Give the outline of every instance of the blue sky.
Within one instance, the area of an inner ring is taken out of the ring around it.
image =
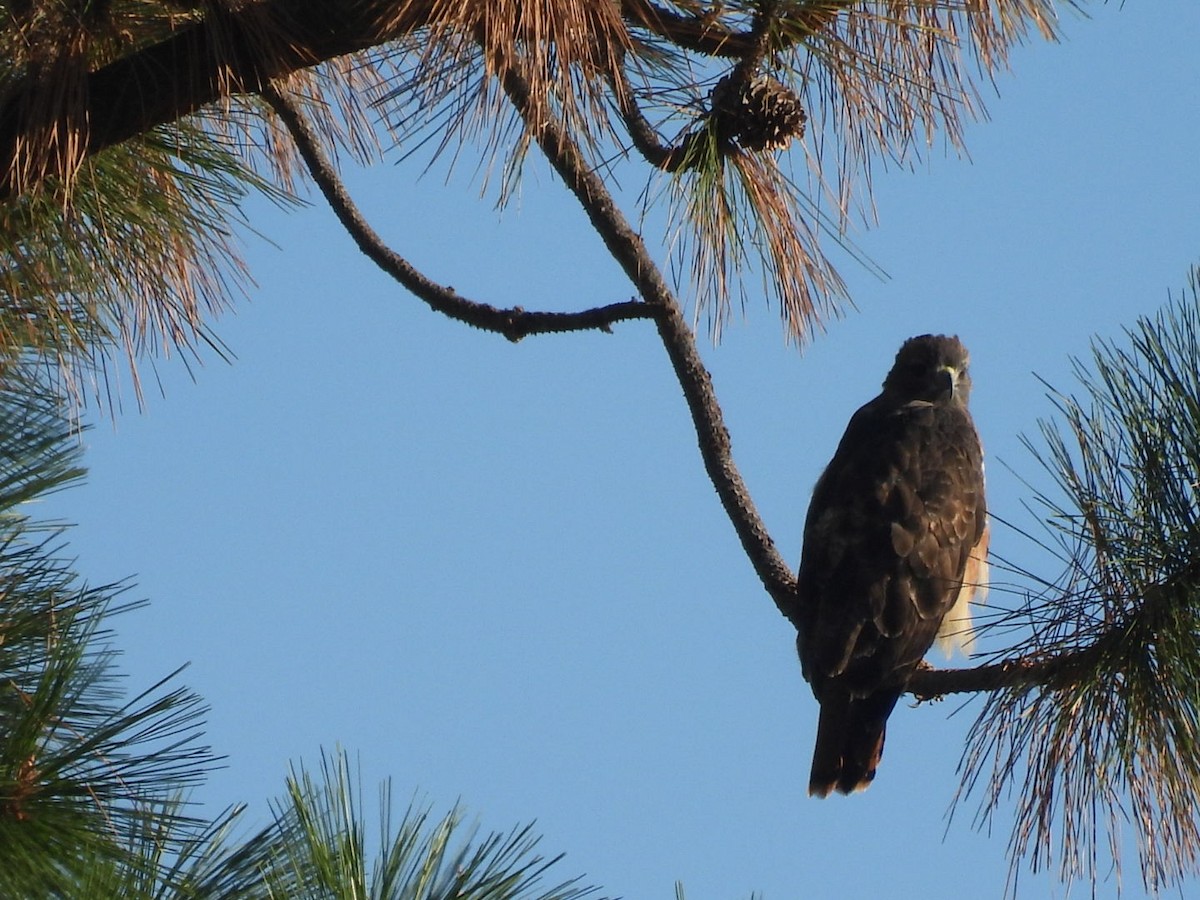
[[[256,202],[246,212],[269,242],[247,235],[247,257],[258,286],[216,329],[238,357],[232,366],[210,360],[192,379],[176,359],[158,367],[164,393],[87,433],[88,483],[44,502],[42,512],[77,523],[69,538],[81,572],[92,584],[130,577],[149,607],[113,621],[131,689],[144,687],[185,661],[184,681],[211,703],[207,739],[228,760],[199,796],[214,810],[245,799],[251,823],[264,821],[289,765],[340,743],[360,762],[367,796],[388,775],[402,803],[414,792],[443,810],[459,798],[488,830],[536,819],[547,852],[568,851],[560,868],[628,898],[668,898],[680,878],[693,898],[768,898],[1001,896],[1006,873],[1006,822],[975,832],[969,804],[947,825],[959,754],[974,711],[952,701],[896,711],[879,780],[862,796],[815,801],[804,795],[817,710],[794,657],[793,635],[757,582],[702,470],[690,422],[660,345],[645,322],[619,325],[613,334],[534,337],[516,345],[435,316],[362,259],[322,206],[286,213]],[[967,128],[969,161],[934,152],[912,170],[878,170],[874,187],[880,224],[853,237],[890,279],[844,264],[857,307],[801,352],[783,342],[774,310],[750,307],[706,353],[732,432],[736,458],[781,551],[795,563],[810,489],[855,408],[874,394],[903,338],[930,330],[958,333],[973,352],[974,412],[989,455],[989,505],[1003,518],[1026,522],[1024,478],[1042,477],[1018,439],[1052,410],[1034,373],[1069,389],[1069,357],[1159,307],[1199,260],[1200,6],[1191,0],[1088,5],[1091,20],[1066,12],[1064,44],[1021,47],[988,102],[990,119]],[[631,290],[563,189],[540,163],[531,167],[519,202],[500,217],[463,170],[448,181],[391,164],[349,174],[350,188],[389,243],[433,277],[493,304],[565,309],[628,298]],[[1032,566],[1042,563],[1017,534],[997,528],[994,550]],[[1050,878],[1022,875],[1022,896],[1066,896]],[[1125,886],[1140,895],[1135,858],[1126,859]]]

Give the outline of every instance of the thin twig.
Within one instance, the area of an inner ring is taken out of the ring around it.
[[[577,144],[558,124],[543,113],[536,114],[525,79],[511,66],[506,66],[501,77],[504,90],[554,169],[581,203],[589,219],[610,252],[634,284],[643,300],[660,313],[654,320],[690,410],[705,468],[751,563],[781,613],[790,620],[795,620],[795,577],[777,551],[733,460],[731,442],[710,376],[698,352],[693,333],[680,306],[640,238],[623,216],[601,179],[588,166]]]
[[[432,281],[387,246],[352,201],[334,166],[320,146],[319,141],[305,117],[295,104],[269,84],[261,92],[288,129],[311,175],[337,217],[363,253],[403,286],[425,302],[435,311],[478,328],[498,333],[515,342],[531,334],[592,330],[610,331],[613,324],[623,320],[655,318],[656,311],[644,303],[631,300],[574,312],[528,311],[520,307],[504,309],[463,297],[451,288]]]
[[[666,172],[673,173],[696,166],[700,158],[695,149],[697,138],[694,133],[686,135],[678,144],[664,144],[654,126],[647,119],[637,103],[633,88],[622,66],[616,65],[613,72],[613,97],[619,113],[634,146],[649,164]]]

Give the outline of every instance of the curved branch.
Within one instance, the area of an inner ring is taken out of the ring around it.
[[[612,94],[618,111],[634,146],[649,164],[666,172],[673,173],[695,167],[699,160],[696,150],[697,137],[694,133],[685,135],[679,144],[664,144],[657,131],[645,116],[637,103],[633,88],[622,67],[618,65],[614,67],[613,77],[615,81]]]
[[[705,469],[751,563],[782,615],[795,622],[795,577],[781,557],[757,511],[732,457],[732,446],[710,376],[700,356],[693,335],[682,310],[640,238],[617,207],[601,179],[588,166],[577,144],[557,123],[535,110],[525,79],[509,65],[501,75],[503,88],[548,160],[578,200],[614,259],[619,263],[647,305],[657,309],[655,323],[685,397],[694,424]]]
[[[335,168],[322,150],[317,137],[301,111],[272,85],[265,85],[261,93],[288,129],[311,175],[339,220],[364,254],[402,285],[438,312],[475,327],[498,333],[515,342],[531,334],[588,330],[610,331],[614,323],[625,320],[655,318],[656,312],[645,303],[629,301],[573,312],[527,311],[520,307],[504,309],[462,297],[451,288],[433,282],[387,246],[352,201]]]

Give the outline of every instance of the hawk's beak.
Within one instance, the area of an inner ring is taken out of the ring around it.
[[[941,392],[949,394],[953,396],[957,382],[957,372],[952,366],[943,366],[937,370],[936,375],[938,379]]]

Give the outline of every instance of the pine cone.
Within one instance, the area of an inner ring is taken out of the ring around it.
[[[719,135],[748,151],[774,150],[786,147],[791,140],[803,136],[807,119],[807,115],[798,98],[788,87],[772,77],[759,75],[746,82],[733,73],[721,79],[714,88],[711,95],[712,114],[716,119]]]

